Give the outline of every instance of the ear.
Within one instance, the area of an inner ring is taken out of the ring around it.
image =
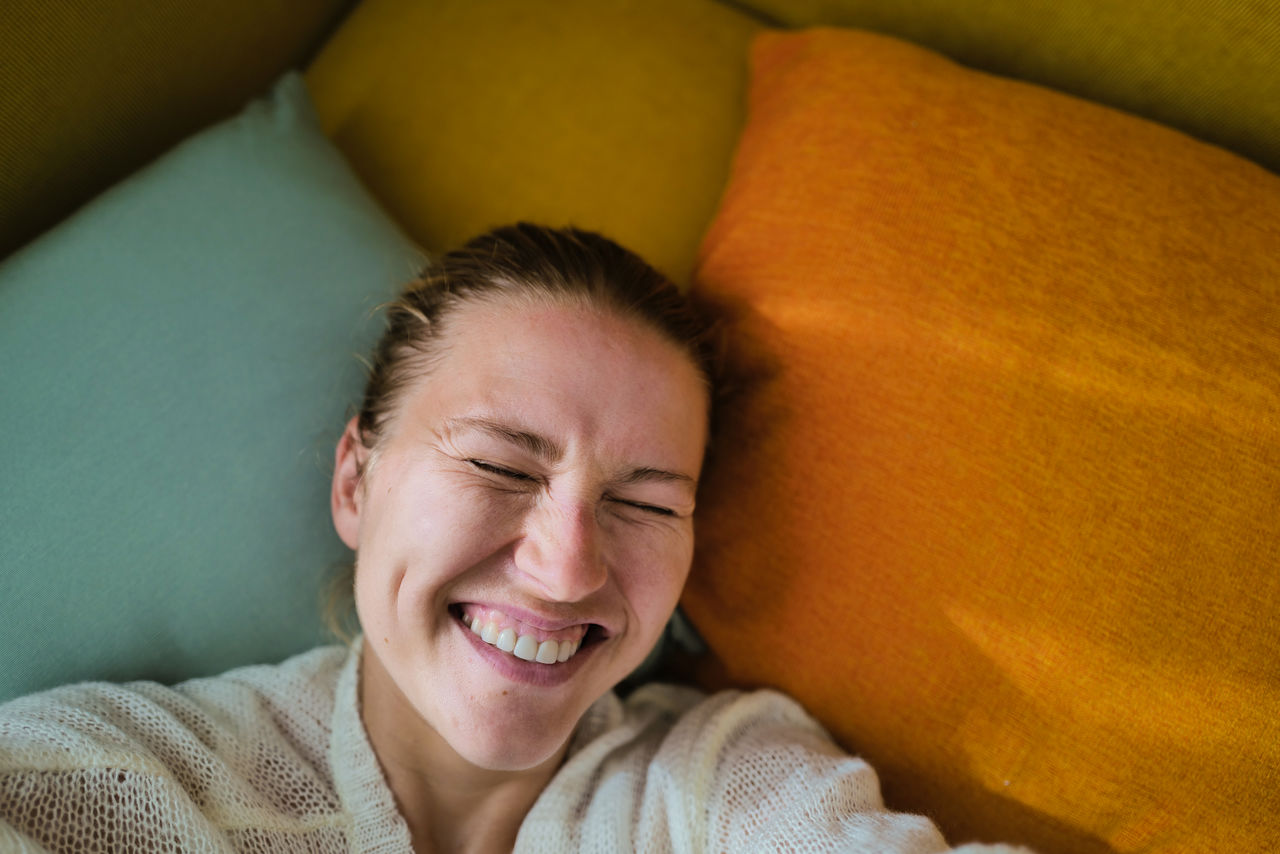
[[[361,481],[367,467],[369,453],[358,437],[357,419],[352,417],[336,447],[334,472],[331,490],[331,511],[335,530],[346,545],[354,551],[358,547],[362,498]]]

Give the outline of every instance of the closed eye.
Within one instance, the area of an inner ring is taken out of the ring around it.
[[[676,515],[675,511],[669,508],[637,502],[623,500],[621,499],[612,499],[617,503],[643,511],[654,515],[671,517]]]
[[[480,460],[476,459],[468,459],[467,462],[477,469],[490,474],[514,480],[523,481],[533,481],[536,479],[530,475]]]
[[[467,459],[466,462],[481,471],[492,475],[516,481],[529,482],[536,482],[537,478],[531,475],[478,459]],[[665,517],[674,517],[678,514],[672,509],[656,505],[615,498],[611,498],[614,503],[638,510],[651,515]]]

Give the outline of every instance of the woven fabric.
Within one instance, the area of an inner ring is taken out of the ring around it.
[[[16,700],[0,708],[0,844],[7,850],[63,852],[407,852],[410,836],[360,722],[357,700],[359,641],[351,648],[323,647],[274,666],[257,666],[168,688],[152,683],[87,683]],[[624,703],[611,693],[591,707],[575,734],[567,761],[529,813],[517,839],[515,852],[728,851],[742,850],[924,852],[945,851],[943,840],[927,819],[885,812],[875,774],[864,762],[839,752],[819,725],[791,701],[773,692],[723,694],[708,698],[692,689],[656,685],[639,689]]]
[[[562,0],[555,2],[440,0],[363,0],[308,69],[307,80],[325,128],[375,194],[426,249],[435,255],[498,223],[523,220],[602,231],[637,252],[679,282],[688,282],[700,236],[713,215],[741,123],[747,46],[760,25],[728,4],[703,0]]]
[[[1280,630],[1280,251],[1280,179],[1243,159],[1152,123],[1037,87],[975,72],[900,40],[854,31],[763,34],[755,43],[749,117],[723,206],[705,242],[696,291],[737,305],[742,320],[733,334],[761,385],[731,406],[699,499],[698,551],[683,604],[732,685],[777,687],[794,697],[880,772],[889,805],[929,813],[951,839],[999,837],[1062,852],[1280,851]]]
[[[204,130],[0,265],[0,431],[10,438],[0,449],[0,650],[0,700],[83,680],[179,682],[246,664],[278,661],[314,646],[325,635],[316,611],[329,568],[351,562],[351,553],[334,532],[327,508],[333,452],[350,404],[360,397],[366,372],[354,354],[369,352],[385,324],[373,308],[396,295],[423,256],[387,218],[320,131],[303,82],[292,73],[234,118]],[[120,448],[145,448],[146,465]]]
[[[182,0],[68,0],[54,4],[37,0],[9,0],[4,4],[0,34],[0,183],[0,258],[74,211],[90,197],[134,171],[188,135],[234,111],[287,70],[305,62],[351,5],[350,0],[322,0],[301,5],[287,0],[235,0],[214,6]]]
[[[741,4],[788,28],[820,26],[858,27],[901,38],[940,52],[965,66],[1028,81],[1155,120],[1250,158],[1273,171],[1280,173],[1280,5],[1266,0],[1124,0],[960,0],[916,0],[907,4],[882,0],[746,0]]]

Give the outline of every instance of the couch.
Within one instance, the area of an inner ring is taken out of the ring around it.
[[[328,638],[321,620],[329,579],[347,556],[328,527],[324,499],[330,450],[360,382],[359,354],[376,334],[376,307],[422,260],[489,226],[521,218],[606,231],[721,307],[734,334],[728,358],[736,380],[701,499],[700,548],[683,607],[705,650],[679,672],[709,688],[775,686],[797,695],[843,744],[879,768],[889,805],[930,814],[952,841],[1004,839],[1055,853],[1280,850],[1280,521],[1280,13],[1261,2],[1104,2],[708,0],[486,2],[389,0],[235,3],[42,4],[21,0],[4,12],[0,209],[0,421],[8,441],[0,457],[0,636],[6,650],[0,698],[80,678],[177,680],[285,656]]]

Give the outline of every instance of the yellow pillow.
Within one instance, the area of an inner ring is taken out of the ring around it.
[[[1251,158],[1276,172],[1280,167],[1280,4],[1255,0],[1039,0],[916,0],[908,3],[879,0],[744,0],[743,7],[754,9],[789,27],[828,25],[867,28],[938,50],[962,64],[1044,85],[1157,120]]]
[[[713,651],[707,684],[774,685],[794,695],[881,772],[890,805],[931,814],[954,841],[998,838],[1032,844],[1045,852],[1280,851],[1280,178],[1230,154],[1142,120],[1021,83],[967,70],[922,48],[853,30],[763,34],[755,41],[747,123],[722,206],[703,244],[694,290],[738,305],[738,344],[758,375],[755,387],[731,405],[700,507],[699,552],[683,605]]]
[[[522,0],[363,0],[310,68],[307,77],[323,124],[376,195],[429,251],[438,252],[490,227],[521,218],[600,230],[632,247],[677,280],[688,280],[700,236],[713,215],[742,120],[748,40],[760,27],[730,7],[708,0],[570,0],[532,4]]]

